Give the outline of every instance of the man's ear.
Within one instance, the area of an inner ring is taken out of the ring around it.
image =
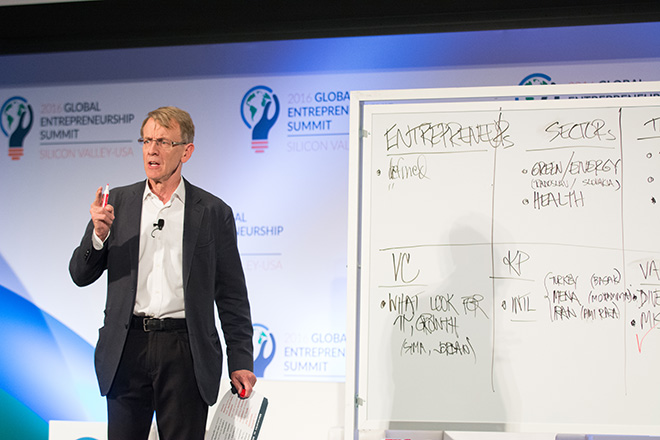
[[[192,143],[185,145],[185,149],[183,154],[181,158],[181,162],[184,163],[188,161],[192,155],[192,152],[193,154],[195,148],[193,143]]]

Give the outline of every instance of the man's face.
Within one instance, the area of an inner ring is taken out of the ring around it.
[[[150,183],[157,183],[162,184],[174,179],[177,183],[181,175],[181,165],[189,159],[192,152],[192,144],[172,146],[162,145],[158,146],[156,142],[151,142],[150,145],[143,146],[143,157],[145,173]],[[164,139],[169,141],[178,142],[182,142],[179,124],[175,121],[171,121],[171,128],[167,129],[160,125],[152,119],[148,119],[142,130],[142,137],[145,139]]]

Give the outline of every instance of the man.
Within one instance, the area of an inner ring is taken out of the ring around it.
[[[91,218],[80,245],[73,253],[69,268],[73,281],[80,286],[92,284],[106,269],[108,282],[104,324],[100,330],[95,355],[95,365],[101,393],[107,396],[109,440],[145,440],[148,436],[155,410],[161,440],[203,440],[209,406],[217,400],[222,367],[222,352],[215,323],[214,304],[217,308],[227,346],[228,366],[232,384],[243,397],[249,397],[256,380],[253,369],[252,325],[244,275],[239,256],[233,212],[222,200],[182,179],[182,165],[190,159],[194,149],[194,125],[188,113],[175,107],[163,107],[149,113],[141,127],[141,140],[146,181],[112,190],[106,205],[100,187],[90,208]]]

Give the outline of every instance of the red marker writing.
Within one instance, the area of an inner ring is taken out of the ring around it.
[[[105,188],[103,192],[102,199],[102,206],[104,207],[107,205],[109,196],[109,184],[106,184]]]

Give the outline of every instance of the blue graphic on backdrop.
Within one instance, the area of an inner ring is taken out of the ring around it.
[[[246,126],[252,130],[252,147],[255,152],[262,153],[268,148],[268,135],[270,130],[277,120],[280,112],[280,106],[278,98],[271,89],[265,86],[256,86],[249,90],[244,96],[241,102],[241,115]],[[273,103],[275,107],[271,116],[271,107]]]
[[[525,77],[518,85],[546,85],[555,84],[549,75],[541,73],[534,73]],[[546,100],[550,98],[547,96],[540,96],[536,97],[528,96],[524,98],[516,98],[516,100],[524,99],[525,100],[533,100],[535,99]],[[560,96],[554,96],[553,99],[560,99]]]
[[[539,73],[535,73],[529,75],[522,80],[519,85],[541,85],[554,84],[551,79],[547,74]]]
[[[253,342],[257,354],[254,361],[254,373],[257,377],[262,378],[264,377],[265,369],[273,360],[276,350],[276,343],[275,338],[271,331],[265,326],[261,324],[253,324],[254,335]],[[268,342],[270,341],[272,346],[270,348]],[[265,355],[268,351],[269,355]]]
[[[106,421],[105,400],[100,396],[93,367],[93,347],[70,329],[19,294],[5,286],[20,286],[20,282],[0,255],[0,424],[4,432],[15,433],[16,437],[3,435],[3,440],[31,440],[48,438],[48,420]],[[29,435],[24,431],[29,428],[33,431]]]
[[[12,160],[18,160],[24,155],[23,148],[24,141],[32,126],[34,118],[32,107],[24,97],[15,96],[7,100],[0,109],[0,127],[5,135],[9,138],[9,155]],[[25,120],[29,113],[29,120]]]

